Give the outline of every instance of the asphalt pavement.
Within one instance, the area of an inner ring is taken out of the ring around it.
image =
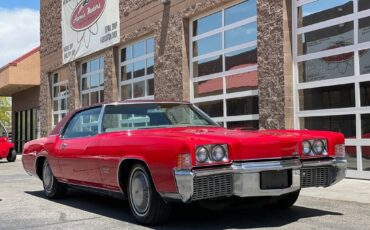
[[[305,189],[294,207],[285,211],[270,210],[253,207],[239,208],[223,211],[208,211],[193,205],[177,205],[173,212],[171,220],[166,225],[158,226],[153,229],[273,229],[370,229],[370,181],[352,180],[347,179],[331,188],[323,189]],[[0,159],[0,229],[8,230],[23,229],[111,229],[151,229],[137,224],[131,215],[127,201],[123,201],[78,191],[71,191],[67,198],[54,201],[46,199],[43,193],[41,181],[36,178],[28,176],[24,171],[20,160],[14,163],[9,163]]]

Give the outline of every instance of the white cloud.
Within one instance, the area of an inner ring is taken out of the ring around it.
[[[40,45],[40,15],[39,11],[24,8],[22,9],[10,9],[0,8],[0,68],[36,47]]]

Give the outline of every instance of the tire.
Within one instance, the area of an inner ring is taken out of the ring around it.
[[[157,225],[162,223],[166,221],[170,217],[170,213],[171,207],[167,204],[164,201],[156,191],[150,176],[148,172],[144,166],[140,164],[135,164],[131,169],[128,182],[127,192],[129,203],[130,208],[136,220],[142,224],[149,225]]]
[[[44,190],[45,195],[50,199],[53,199],[60,198],[64,197],[67,191],[67,190],[62,184],[57,181],[53,174],[47,159],[44,162],[42,174],[42,178]]]
[[[293,192],[282,196],[278,198],[278,200],[272,204],[273,207],[277,209],[287,209],[293,206],[294,204],[297,200],[299,196],[300,192],[300,190]]]
[[[8,156],[7,157],[7,161],[10,162],[15,162],[16,160],[17,154],[15,150],[10,150]]]

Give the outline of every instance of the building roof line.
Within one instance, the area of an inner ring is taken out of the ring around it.
[[[0,67],[0,71],[10,66],[17,66],[17,64],[30,56],[39,51],[40,51],[40,46],[37,47],[26,53],[14,60],[10,62],[4,66],[2,67]]]

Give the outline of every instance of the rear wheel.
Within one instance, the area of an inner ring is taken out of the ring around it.
[[[66,194],[67,190],[64,186],[57,181],[53,174],[49,164],[47,160],[44,161],[42,176],[43,185],[45,194],[48,198],[53,199],[62,197]]]
[[[137,164],[132,167],[129,177],[127,194],[128,194],[130,208],[134,216],[140,223],[150,225],[154,225],[159,224],[165,221],[169,218],[170,214],[170,206],[164,202],[164,201],[156,191],[153,184],[148,172],[144,166],[140,164]]]
[[[10,162],[15,162],[16,160],[17,154],[15,150],[10,150],[8,156],[7,157],[7,161]]]
[[[279,197],[277,201],[273,203],[273,207],[279,209],[285,209],[289,208],[294,205],[294,204],[297,200],[299,196],[300,192],[300,190],[296,191]]]

